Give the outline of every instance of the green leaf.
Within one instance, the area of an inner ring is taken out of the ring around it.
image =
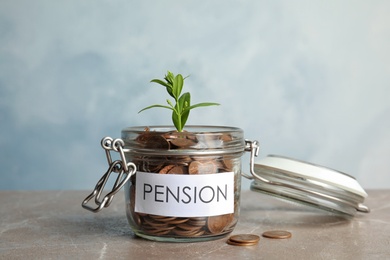
[[[169,84],[159,79],[155,79],[151,80],[151,82],[157,83],[164,86],[168,88],[172,88],[173,87]]]
[[[181,115],[182,113],[182,112],[190,106],[191,98],[190,93],[188,92],[186,92],[178,99],[177,104],[177,110],[178,110]]]
[[[173,84],[173,93],[176,99],[177,100],[180,96],[183,86],[184,81],[182,76],[183,75],[179,74],[175,77]]]
[[[216,105],[214,106],[221,105],[219,103],[205,102],[201,103],[199,103],[186,108],[187,109],[189,110],[199,107],[213,106]]]
[[[157,83],[165,87],[166,87],[166,89],[170,96],[172,96],[174,99],[175,97],[173,95],[172,90],[172,85],[161,80],[157,79],[154,79],[150,81],[156,83]]]
[[[183,111],[181,115],[181,128],[183,129],[186,123],[190,113],[190,110],[185,110],[187,111]]]
[[[180,97],[177,103],[178,108],[176,109],[179,110],[181,122],[181,128],[183,129],[186,123],[189,116],[190,111],[191,110],[187,108],[190,107],[191,101],[191,96],[189,92],[186,92]]]
[[[156,105],[152,105],[144,108],[137,113],[141,113],[143,111],[147,110],[151,108],[158,108],[156,107],[161,108],[166,108],[172,110],[173,110],[173,108],[168,106],[155,104]]]
[[[173,85],[174,79],[175,77],[173,73],[169,71],[168,70],[166,77],[165,75],[165,80],[171,85]]]

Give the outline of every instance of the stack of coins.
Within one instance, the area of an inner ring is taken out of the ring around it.
[[[135,182],[136,175],[131,178],[130,200],[129,211],[133,219],[137,229],[148,235],[155,236],[184,237],[188,237],[211,236],[224,234],[232,231],[237,222],[237,217],[234,213],[216,216],[206,217],[191,217],[187,218],[171,216],[160,216],[135,212],[135,191],[136,187]],[[234,183],[235,191],[235,200],[234,211],[238,213],[238,201],[240,181],[240,158],[229,155],[207,156],[194,155],[176,156],[138,155],[132,155],[131,160],[136,164],[138,171],[147,172],[158,174],[211,174],[225,172],[237,172]],[[202,137],[202,139],[195,135],[185,132],[180,133],[176,132],[170,132],[162,134],[153,132],[146,129],[144,133],[140,134],[135,141],[139,143],[139,146],[148,149],[196,149],[200,148],[207,149],[207,147],[223,146],[223,142],[228,142],[232,140],[231,136],[226,134],[218,135],[208,138]]]
[[[230,237],[227,241],[228,244],[238,246],[252,246],[258,244],[260,237],[256,235],[252,234],[240,234],[238,235],[234,235]]]
[[[263,237],[274,239],[282,239],[289,238],[293,235],[290,232],[281,230],[275,230],[271,231],[267,231],[262,234]]]

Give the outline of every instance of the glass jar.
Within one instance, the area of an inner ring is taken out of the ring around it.
[[[126,160],[135,164],[137,171],[125,185],[126,211],[129,224],[136,235],[152,240],[163,241],[190,242],[211,240],[223,237],[232,232],[238,220],[241,182],[241,157],[246,148],[242,130],[238,128],[228,127],[187,126],[185,132],[178,132],[171,127],[132,127],[121,130]]]

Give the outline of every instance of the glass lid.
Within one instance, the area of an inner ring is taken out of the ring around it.
[[[251,168],[252,175],[254,176],[254,180],[251,185],[251,190],[264,193],[303,204],[340,214],[352,216],[356,214],[357,211],[366,213],[370,210],[362,204],[367,196],[367,194],[357,181],[357,180],[350,175],[321,166],[281,156],[269,155],[255,162]]]

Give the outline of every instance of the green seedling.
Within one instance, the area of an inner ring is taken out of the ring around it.
[[[164,79],[166,80],[154,79],[150,81],[156,83],[165,87],[168,93],[174,99],[175,105],[168,99],[166,101],[168,105],[161,105],[157,104],[146,107],[139,111],[138,113],[148,109],[157,107],[172,110],[172,121],[178,132],[182,132],[189,116],[191,110],[198,107],[203,107],[210,106],[219,105],[218,103],[206,102],[191,105],[191,96],[189,92],[187,92],[181,95],[182,90],[184,85],[184,80],[188,77],[184,78],[181,74],[175,76],[172,72],[168,71]]]

